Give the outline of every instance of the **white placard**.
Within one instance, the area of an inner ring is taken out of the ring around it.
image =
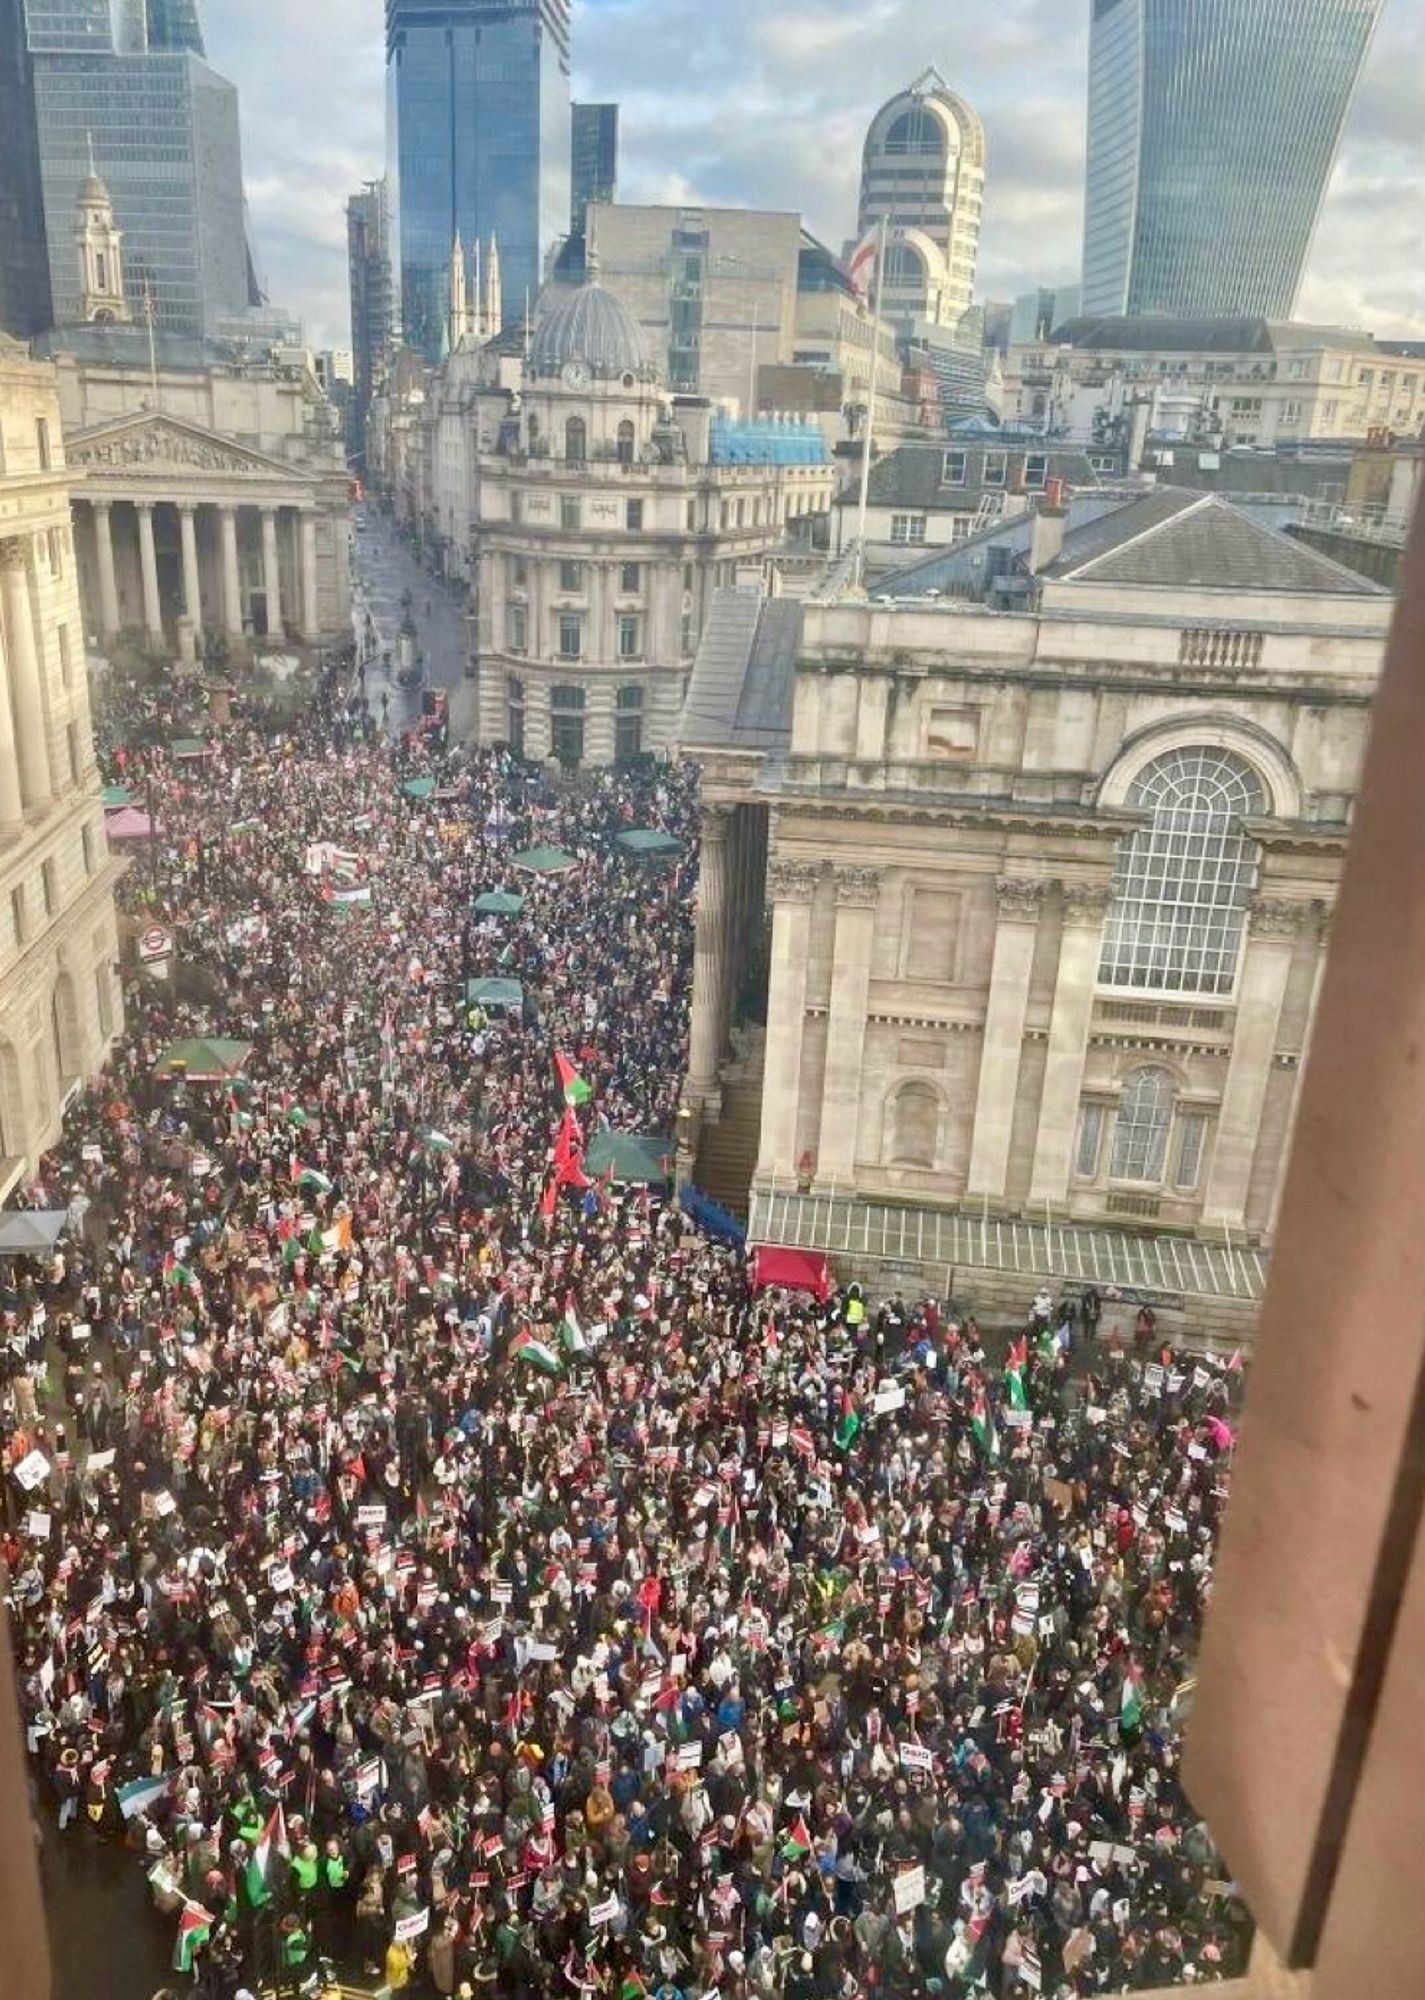
[[[918,1866],[904,1872],[895,1878],[893,1885],[895,1910],[898,1915],[904,1915],[925,1904],[927,1897],[926,1879],[924,1867]]]
[[[50,1537],[52,1523],[50,1513],[38,1510],[31,1510],[27,1517],[26,1534],[33,1539],[46,1540]]]
[[[876,1392],[873,1405],[874,1414],[885,1414],[904,1407],[907,1399],[904,1386],[894,1383],[887,1383],[879,1386]]]
[[[590,1926],[601,1927],[614,1921],[620,1913],[620,1903],[616,1894],[611,1894],[605,1901],[591,1907],[588,1914]]]
[[[34,1491],[48,1478],[51,1469],[49,1461],[41,1451],[34,1449],[13,1468],[13,1475],[18,1484],[27,1492]]]
[[[928,1773],[933,1770],[934,1758],[932,1751],[924,1746],[910,1743],[902,1743],[899,1747],[899,1760],[903,1768]]]
[[[422,1936],[428,1930],[430,1922],[430,1909],[426,1908],[404,1917],[398,1919],[395,1926],[394,1934],[396,1942],[406,1942]]]

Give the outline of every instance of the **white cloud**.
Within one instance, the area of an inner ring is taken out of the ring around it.
[[[984,118],[990,151],[980,289],[990,297],[1076,276],[1081,225],[1088,0],[686,0],[575,0],[576,94],[621,101],[624,198],[793,207],[834,247],[853,232],[862,136],[877,106],[932,61]],[[369,0],[364,23],[327,0],[203,0],[211,58],[242,90],[244,151],[258,237],[275,299],[302,313],[317,343],[346,341],[345,197],[384,164],[384,49]],[[1425,236],[1425,13],[1416,0],[1390,0],[1350,121],[1301,298],[1302,314],[1425,336],[1425,271],[1417,248]]]

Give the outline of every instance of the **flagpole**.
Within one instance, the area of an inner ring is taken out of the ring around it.
[[[870,475],[879,369],[879,337],[883,304],[887,233],[885,217],[881,218],[877,257],[876,294],[873,319],[872,350],[866,421],[863,433],[863,451],[859,502],[856,582],[864,587],[866,560],[866,541]]]

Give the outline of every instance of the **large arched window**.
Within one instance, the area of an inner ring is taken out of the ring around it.
[[[1111,1175],[1116,1180],[1160,1184],[1164,1174],[1175,1099],[1174,1080],[1168,1071],[1152,1067],[1135,1070],[1125,1079],[1121,1093],[1113,1145]]]
[[[635,428],[632,421],[625,420],[619,423],[617,434],[617,461],[624,465],[630,465],[634,462],[635,440]]]
[[[885,134],[882,147],[887,154],[910,155],[930,155],[943,154],[945,150],[945,133],[933,114],[921,108],[906,112],[895,120]]]
[[[891,1163],[929,1169],[935,1167],[939,1124],[939,1097],[929,1084],[911,1081],[901,1086],[895,1097],[892,1110]]]
[[[585,422],[580,417],[570,417],[565,424],[565,460],[572,463],[583,463],[587,456],[587,437]]]
[[[1132,833],[1121,845],[1100,970],[1100,981],[1111,986],[1190,993],[1225,994],[1233,990],[1246,908],[1256,880],[1256,846],[1240,830],[1240,820],[1264,811],[1263,787],[1252,768],[1231,752],[1205,746],[1177,749],[1156,759],[1135,779],[1126,803],[1151,815],[1150,824]]]
[[[918,250],[910,244],[891,242],[886,249],[885,283],[888,288],[896,290],[912,290],[924,287],[926,280],[924,263]]]

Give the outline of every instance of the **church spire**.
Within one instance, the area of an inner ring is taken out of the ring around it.
[[[450,270],[450,304],[448,334],[448,346],[452,353],[458,348],[468,329],[468,299],[465,254],[458,229],[453,240]]]
[[[489,336],[493,338],[501,332],[504,322],[501,273],[498,238],[491,235],[487,274],[487,286],[485,319]]]
[[[489,331],[484,319],[484,301],[482,289],[481,256],[480,240],[478,234],[473,240],[470,254],[471,272],[469,292],[471,331],[476,340],[483,339]]]

